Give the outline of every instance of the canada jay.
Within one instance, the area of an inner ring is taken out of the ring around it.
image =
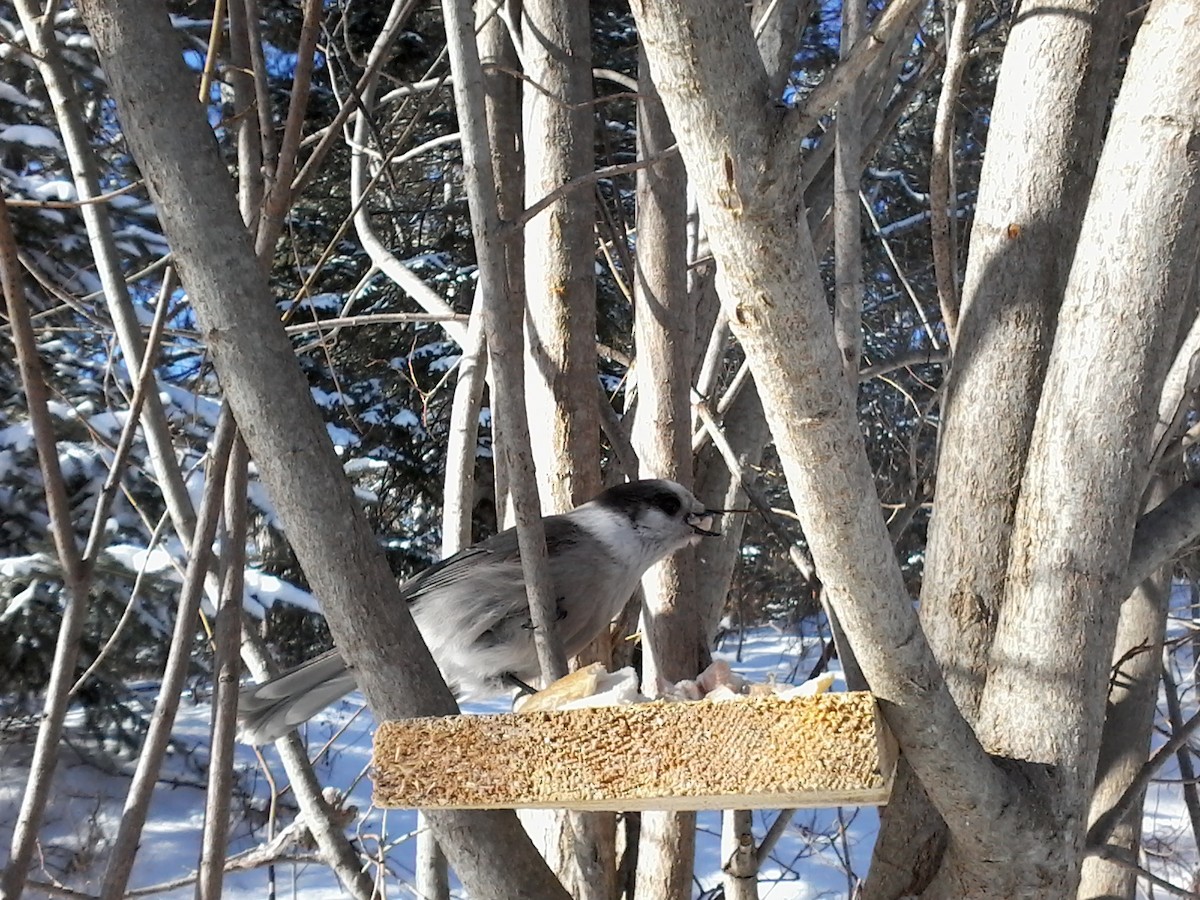
[[[576,654],[597,637],[621,610],[648,568],[683,547],[715,534],[711,529],[716,511],[706,509],[683,486],[669,480],[642,480],[615,486],[568,513],[544,518],[549,570],[558,605],[558,632],[568,657]],[[537,679],[540,675],[515,529],[509,529],[441,561],[400,586],[420,631],[449,687],[459,697],[494,694]],[[259,745],[277,739],[356,687],[354,674],[335,649],[265,682],[245,688],[238,699],[243,739]]]

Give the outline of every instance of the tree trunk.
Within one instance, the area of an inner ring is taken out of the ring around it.
[[[943,406],[935,506],[929,532],[921,600],[921,621],[961,710],[973,722],[986,675],[988,652],[999,609],[1008,560],[1009,539],[1026,454],[1063,291],[1074,247],[1099,153],[1126,0],[1065,0],[1057,4],[1065,14],[1020,17],[1009,34],[987,138],[995,151],[985,155],[960,312],[955,364],[951,368]],[[900,778],[885,815],[864,892],[868,900],[887,900],[915,891],[935,868],[946,839],[943,827],[915,777]]]
[[[1122,587],[1149,459],[1148,440],[1170,358],[1160,348],[1174,345],[1194,268],[1200,231],[1200,153],[1200,46],[1190,38],[1200,23],[1200,8],[1188,0],[1161,0],[1153,4],[1134,46],[1098,169],[1066,290],[1013,527],[1012,562],[993,647],[993,667],[980,706],[979,732],[989,747],[1006,756],[1054,767],[1048,810],[1063,842],[1052,879],[1043,888],[1044,896],[1066,896],[1077,888],[1082,836],[1098,755]],[[1063,468],[1072,455],[1086,466],[1087,478],[1070,477]]]
[[[1161,674],[1163,638],[1171,581],[1169,568],[1143,584],[1122,604],[1113,658],[1114,675],[1097,768],[1097,775],[1088,818],[1089,827],[1121,797],[1148,758]],[[1130,867],[1098,856],[1090,856],[1083,861],[1078,900],[1134,900],[1138,874]],[[1107,841],[1130,852],[1136,859],[1142,828],[1142,804],[1140,800]]]
[[[593,227],[595,218],[593,192],[588,186],[568,193],[526,224],[523,235],[526,308],[525,331],[526,402],[530,416],[532,443],[544,513],[562,513],[590,499],[600,491],[599,424],[596,396],[596,322]],[[523,86],[524,199],[528,207],[565,183],[593,170],[594,154],[589,5],[548,0],[529,0],[521,5],[520,38],[526,81]],[[564,885],[577,900],[608,900],[615,895],[615,816],[608,813],[530,811],[520,817]],[[578,662],[608,661],[603,639],[580,655]]]
[[[640,459],[642,477],[670,478],[691,487],[692,481],[690,398],[695,307],[687,288],[686,173],[676,154],[638,171],[636,197],[637,229],[634,287],[637,407],[632,438]],[[706,653],[692,576],[693,549],[686,548],[651,569],[643,579],[645,598],[642,612],[643,692],[656,697],[660,679],[675,681],[696,676]],[[639,900],[683,900],[690,896],[695,852],[695,813],[654,811],[642,813],[636,889]],[[639,159],[652,159],[675,141],[643,57],[639,65],[638,138]]]
[[[526,398],[535,432],[533,444],[546,512],[565,512],[599,492],[599,423],[596,399],[596,329],[594,241],[595,202],[591,187],[583,187],[563,196],[525,225],[526,317]],[[593,170],[594,146],[589,5],[585,3],[565,3],[560,0],[525,0],[521,7],[521,55],[527,79],[523,89],[525,180],[525,205],[530,206],[565,183]]]
[[[176,37],[163,9],[150,4],[113,5],[96,0],[78,5],[92,35],[116,102],[125,137],[145,176],[218,373],[252,456],[314,591],[321,596],[332,633],[355,667],[374,713],[383,718],[447,713],[456,707],[398,594],[398,587],[344,475],[274,307],[269,290],[240,217],[232,185],[200,106],[189,89],[190,78],[178,54],[145,52],[146,47],[173,47]],[[430,818],[463,883],[478,897],[567,897],[510,815],[443,812]]]

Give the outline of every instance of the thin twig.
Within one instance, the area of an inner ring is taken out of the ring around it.
[[[221,592],[213,638],[215,647],[212,745],[197,891],[197,900],[220,900],[228,841],[230,804],[234,780],[234,750],[240,669],[239,655],[247,525],[247,490],[249,454],[240,436],[235,441],[229,458],[224,495],[225,532],[220,550]]]
[[[313,322],[288,325],[285,329],[288,334],[297,334],[320,330],[326,328],[359,327],[383,324],[404,324],[448,321],[465,323],[469,322],[469,314],[449,313],[377,313],[329,318]]]
[[[756,850],[759,866],[763,865],[772,851],[785,832],[795,814],[796,808],[781,809],[770,826],[766,834]]]
[[[301,134],[310,91],[316,46],[323,8],[321,0],[306,0],[288,112],[279,153],[278,166],[274,174],[274,179],[264,199],[255,246],[256,255],[263,257],[267,247],[273,247],[282,228],[283,218],[295,199],[291,187],[293,175],[296,171]]]
[[[71,201],[8,199],[6,204],[12,208],[69,209],[78,209],[86,205],[104,203],[115,198],[132,192],[143,186],[144,180],[138,179],[117,189],[84,199]]]
[[[875,234],[879,239],[897,277],[914,307],[934,351],[941,351],[941,345],[932,323],[911,282],[904,272],[890,242],[882,232],[878,218],[866,196],[860,192],[860,201],[868,216]]]
[[[9,861],[0,878],[0,895],[12,900],[20,897],[32,860],[58,757],[58,749],[87,608],[86,576],[82,557],[72,526],[71,509],[60,464],[53,422],[49,409],[49,393],[42,371],[17,258],[17,246],[6,203],[0,200],[0,278],[13,336],[50,517],[50,526],[64,575],[65,603],[29,775],[13,834]]]
[[[674,143],[654,156],[628,163],[606,166],[568,181],[551,191],[527,208],[515,219],[503,225],[505,236],[521,228],[543,211],[566,195],[581,187],[593,184],[604,179],[633,172],[650,167],[678,153],[678,146]]]
[[[1108,844],[1091,849],[1090,854],[1130,869],[1156,886],[1176,896],[1200,900],[1200,895],[1189,890],[1176,885],[1164,879],[1138,864],[1135,856],[1128,849]]]
[[[782,150],[786,144],[796,148],[783,161],[790,169],[797,154],[801,153],[801,138],[808,135],[816,126],[819,120],[835,107],[877,61],[893,36],[905,26],[909,18],[925,0],[892,0],[870,30],[853,46],[846,59],[828,73],[801,105],[787,114],[777,136],[777,142]]]
[[[127,887],[157,779],[168,745],[190,661],[192,640],[205,578],[209,568],[227,467],[236,432],[232,414],[227,409],[219,420],[210,457],[210,465],[196,525],[166,664],[150,724],[133,777],[102,881],[100,896],[103,900],[121,900]]]
[[[149,569],[152,551],[159,543],[162,533],[169,519],[168,515],[164,513],[152,531],[147,547],[147,554],[135,577],[134,583],[121,615],[105,643],[87,668],[76,680],[71,689],[71,696],[76,695],[82,687],[99,669],[117,644],[119,638],[133,618],[139,602],[142,584]]]
[[[1179,768],[1183,781],[1182,790],[1192,829],[1194,844],[1200,848],[1200,798],[1195,779],[1196,775],[1191,747],[1185,743],[1179,747],[1176,755]],[[1173,732],[1179,732],[1183,727],[1183,722],[1178,688],[1172,673],[1168,651],[1164,651],[1164,658],[1162,668],[1162,679],[1169,721]]]
[[[948,356],[945,351],[929,349],[909,352],[896,357],[880,361],[866,366],[860,370],[860,380],[867,380],[889,374],[894,371],[920,365],[944,365],[948,360]]]
[[[111,464],[97,502],[84,552],[85,573],[89,576],[104,545],[108,516],[118,491],[127,460],[132,449],[141,412],[151,384],[157,384],[154,377],[154,364],[167,319],[170,297],[174,287],[173,271],[169,270],[164,278],[158,299],[145,354],[135,380],[134,391]]]

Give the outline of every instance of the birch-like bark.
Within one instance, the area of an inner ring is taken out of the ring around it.
[[[1071,255],[1076,242],[1099,152],[1126,0],[1058,0],[1057,15],[1020,17],[1011,30],[1000,72],[983,167],[959,314],[955,364],[943,400],[936,501],[929,529],[920,618],[954,695],[967,718],[973,722],[986,677],[988,653],[1000,606],[1009,553],[1009,540],[1027,450]],[[935,870],[946,842],[945,831],[914,777],[902,777],[885,814],[865,890],[868,898],[891,897],[920,885]]]
[[[1007,777],[992,765],[951,698],[917,622],[875,496],[873,480],[835,342],[810,237],[805,224],[789,123],[815,114],[811,109],[788,115],[774,107],[750,28],[737,10],[715,2],[700,7],[677,2],[633,3],[633,10],[654,77],[693,183],[719,267],[718,285],[728,318],[749,359],[794,501],[817,564],[868,679],[908,757],[930,786],[940,810],[954,821],[956,835],[982,855],[1000,833],[1017,842],[1027,827],[1024,811]],[[901,1],[881,15],[876,34],[859,41],[866,53],[896,28],[902,28],[914,5]],[[845,71],[820,93],[818,107],[840,98],[848,77]],[[857,49],[848,61],[854,73]]]
[[[546,514],[562,513],[592,498],[600,490],[599,421],[595,400],[596,366],[596,324],[594,226],[594,190],[569,191],[524,226],[526,403],[530,414],[533,450]],[[527,207],[571,180],[590,173],[594,165],[594,125],[590,12],[587,3],[565,3],[560,0],[525,0],[521,5],[521,58],[526,68],[523,98],[524,198]]]
[[[1055,767],[1049,809],[1062,833],[1063,852],[1054,881],[1043,888],[1043,896],[1063,896],[1077,888],[1083,825],[1097,760],[1123,581],[1149,459],[1149,440],[1170,358],[1160,348],[1175,345],[1200,239],[1200,154],[1200,46],[1189,38],[1200,25],[1200,8],[1185,0],[1161,0],[1153,4],[1135,42],[1098,169],[1065,294],[1014,523],[1009,579],[992,649],[992,670],[980,706],[979,735],[999,754]],[[1087,478],[1067,476],[1067,465],[1084,467]]]
[[[146,177],[219,374],[252,455],[314,590],[322,596],[331,628],[359,673],[361,685],[377,715],[385,718],[451,712],[456,707],[401,600],[393,577],[341,470],[285,334],[275,314],[266,283],[239,218],[228,177],[198,104],[189,94],[183,61],[173,54],[146,54],[146,46],[169,46],[173,36],[164,10],[151,6],[115,9],[107,1],[80,4],[112,88],[127,140]],[[511,814],[440,813],[433,823],[463,883],[479,897],[566,896],[519,831]],[[342,536],[341,542],[329,542],[330,533]],[[471,36],[470,18],[465,19],[465,34]]]
[[[638,400],[632,437],[639,456],[642,477],[668,478],[692,486],[691,419],[690,401],[695,307],[687,285],[687,176],[681,158],[673,155],[637,172],[636,204],[637,242],[634,272],[634,323]],[[644,693],[657,697],[660,680],[676,681],[697,675],[707,655],[692,574],[693,549],[685,549],[652,568],[643,578],[644,598],[641,622]],[[642,813],[636,894],[648,900],[671,900],[690,897],[695,847],[695,813],[654,811]],[[650,159],[675,142],[644,57],[639,64],[637,135],[639,159]]]

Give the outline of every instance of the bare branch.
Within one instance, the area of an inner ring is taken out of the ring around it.
[[[570,180],[546,194],[532,205],[528,207],[515,219],[502,225],[506,233],[522,227],[550,206],[568,194],[580,188],[614,176],[636,172],[656,165],[661,161],[669,159],[678,153],[677,145],[672,145],[649,157],[640,159],[635,162],[606,166]]]
[[[551,680],[567,673],[566,659],[561,642],[556,639],[556,606],[549,580],[540,504],[529,445],[529,426],[523,398],[522,310],[511,306],[493,173],[487,153],[488,140],[482,75],[469,5],[465,0],[443,0],[456,103],[463,136],[464,169],[468,174],[466,185],[479,268],[480,291],[484,304],[484,322],[489,338],[495,395],[493,399],[493,427],[499,432],[498,451],[504,454],[512,498],[538,656],[545,677]]]
[[[803,138],[813,131],[821,118],[833,110],[879,60],[894,35],[907,26],[908,20],[923,4],[924,0],[892,0],[870,29],[852,48],[845,60],[829,72],[803,103],[786,114],[775,139],[775,150],[788,159],[779,159],[781,166],[797,158]]]
[[[295,199],[291,188],[293,175],[296,170],[301,134],[310,91],[316,46],[321,24],[323,6],[320,0],[306,0],[290,97],[290,102],[277,164],[263,200],[263,209],[260,218],[255,248],[257,257],[265,257],[269,248],[273,248],[283,225],[283,218]]]
[[[240,678],[240,648],[247,526],[247,489],[249,456],[243,440],[237,436],[229,456],[224,495],[224,514],[225,530],[220,549],[221,595],[213,631],[215,691],[211,750],[197,893],[198,900],[220,900],[228,840],[230,803],[234,780],[234,755],[238,690]]]
[[[1085,842],[1089,852],[1097,852],[1107,845],[1107,841],[1113,829],[1134,806],[1144,793],[1154,776],[1187,742],[1200,725],[1200,713],[1196,713],[1174,731],[1170,739],[1160,747],[1130,784],[1120,799],[1089,828]]]
[[[1158,506],[1139,519],[1135,528],[1127,574],[1118,593],[1122,597],[1127,597],[1139,585],[1165,564],[1177,557],[1183,549],[1200,538],[1200,484],[1191,481],[1177,488]]]
[[[1192,830],[1193,841],[1200,847],[1200,792],[1197,788],[1192,746],[1186,742],[1176,751],[1176,757],[1182,782],[1182,791]],[[1162,669],[1162,679],[1163,691],[1166,702],[1169,722],[1173,733],[1182,731],[1184,727],[1181,709],[1180,695],[1176,681],[1171,671],[1171,662],[1168,654],[1164,654]],[[1163,579],[1170,585],[1170,579]]]
[[[949,205],[956,196],[954,172],[954,119],[959,91],[966,67],[968,45],[975,12],[976,0],[955,0],[952,24],[946,23],[950,34],[941,91],[936,112],[930,163],[930,212],[934,265],[940,304],[951,347],[955,342],[959,312],[957,255],[953,216]],[[944,6],[948,19],[952,6],[948,0]]]
[[[862,169],[862,126],[860,90],[852,84],[837,106],[834,181],[834,248],[835,254],[834,333],[842,358],[843,369],[852,391],[857,394],[862,343],[863,270],[859,200]],[[862,0],[843,0],[842,11],[841,51],[842,65],[861,33],[865,16]]]
[[[112,843],[100,890],[101,900],[121,900],[126,890],[162,762],[165,755],[191,657],[191,643],[219,516],[226,470],[236,431],[232,414],[226,411],[219,422],[210,457],[210,464],[195,533],[190,550],[187,571],[181,593],[166,664],[150,724],[130,786],[119,826]]]
[[[62,567],[66,597],[29,776],[13,831],[9,862],[0,875],[0,894],[11,900],[20,898],[32,860],[58,756],[58,747],[69,698],[87,606],[86,570],[72,526],[71,510],[60,465],[52,417],[48,408],[49,392],[43,376],[17,259],[17,246],[6,204],[0,199],[0,280],[13,335],[42,477],[53,538]]]
[[[77,209],[88,204],[94,204],[105,203],[117,197],[130,193],[143,187],[144,183],[140,178],[119,188],[89,198],[71,201],[7,199],[6,203],[11,208]]]
[[[98,498],[84,552],[85,571],[90,573],[104,544],[108,516],[120,485],[123,472],[137,432],[137,427],[147,392],[157,388],[154,372],[154,365],[166,322],[171,297],[175,284],[174,272],[170,269],[163,279],[147,344],[147,349],[137,375],[126,421],[122,429],[109,471]]]
[[[365,207],[367,197],[385,169],[382,164],[375,176],[367,179],[366,156],[361,149],[367,144],[368,114],[373,105],[379,67],[387,57],[391,46],[411,6],[411,0],[394,0],[387,19],[368,56],[367,71],[359,84],[358,93],[362,110],[356,122],[351,150],[351,198],[353,206],[351,219],[364,249],[377,267],[428,312],[436,315],[453,316],[453,311],[446,302],[406,265],[394,255],[374,231]],[[467,340],[467,330],[464,324],[447,317],[444,330],[461,346]],[[398,153],[403,141],[398,139],[385,163]]]

